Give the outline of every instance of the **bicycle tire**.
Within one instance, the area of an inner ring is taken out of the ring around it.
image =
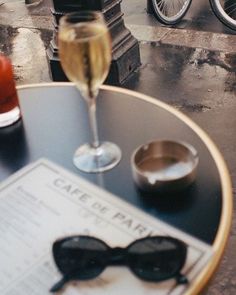
[[[158,21],[166,25],[173,25],[178,23],[185,15],[189,8],[191,4],[192,0],[171,0],[173,1],[167,0],[152,0],[152,3],[154,14]]]
[[[210,0],[211,7],[214,13],[219,20],[225,25],[233,30],[235,30],[236,32],[236,0],[224,0],[226,1],[218,0]]]

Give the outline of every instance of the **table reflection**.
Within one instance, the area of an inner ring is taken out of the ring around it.
[[[25,132],[23,122],[22,120],[21,120],[10,126],[4,128],[0,128],[0,165],[3,173],[7,175],[14,172],[22,167],[28,163],[29,156],[29,152],[26,140]],[[2,174],[1,173],[1,177],[4,178]]]

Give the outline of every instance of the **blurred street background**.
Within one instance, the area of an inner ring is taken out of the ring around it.
[[[177,26],[169,27],[160,24],[153,15],[147,13],[147,2],[143,0],[123,0],[122,5],[125,23],[127,27],[139,42],[141,59],[141,65],[121,86],[150,95],[169,104],[185,113],[208,133],[220,150],[228,164],[235,192],[236,170],[236,71],[236,33],[224,26],[214,15],[207,0],[194,0],[186,16]],[[14,68],[17,85],[52,81],[46,51],[52,38],[53,28],[51,11],[52,0],[30,0],[26,2],[21,0],[0,0],[0,50],[11,58]],[[236,295],[236,218],[234,217],[231,233],[227,248],[215,276],[203,294],[209,295]]]

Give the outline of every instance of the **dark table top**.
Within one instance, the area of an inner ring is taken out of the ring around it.
[[[112,141],[118,144],[122,151],[122,159],[118,166],[107,172],[96,174],[89,174],[81,172],[74,167],[72,157],[77,147],[83,143],[90,140],[86,105],[79,93],[71,83],[51,83],[19,87],[18,90],[23,119],[10,127],[0,129],[0,180],[3,180],[25,165],[42,157],[47,158],[115,194],[152,215],[210,244],[217,242],[220,238],[223,245],[227,237],[229,229],[232,209],[232,195],[229,174],[222,157],[218,150],[207,134],[188,118],[171,107],[155,99],[137,93],[114,87],[102,86],[97,102],[97,113],[100,139]],[[166,194],[162,196],[155,194],[149,195],[139,191],[134,184],[131,172],[130,157],[136,147],[154,139],[171,139],[185,141],[191,144],[197,149],[200,159],[196,182],[189,189],[177,194]]]

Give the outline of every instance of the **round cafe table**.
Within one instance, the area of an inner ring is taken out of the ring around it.
[[[94,174],[83,173],[74,167],[72,160],[73,155],[77,147],[83,143],[91,141],[86,104],[72,83],[48,83],[22,86],[18,87],[18,91],[23,119],[10,127],[0,129],[0,180],[3,180],[22,167],[42,157],[46,158],[100,186],[146,212],[211,245],[214,251],[213,257],[189,288],[189,294],[197,294],[205,285],[213,273],[222,255],[229,234],[232,212],[232,196],[230,176],[222,156],[215,145],[206,133],[185,115],[166,104],[158,100],[139,93],[116,87],[102,86],[97,102],[97,114],[100,139],[116,142],[122,151],[122,158],[120,163],[113,169],[104,173]],[[160,196],[156,194],[146,194],[138,190],[132,179],[130,160],[133,151],[140,145],[154,139],[168,139],[184,141],[193,145],[198,151],[200,160],[195,183],[185,191],[177,194],[167,194]]]

